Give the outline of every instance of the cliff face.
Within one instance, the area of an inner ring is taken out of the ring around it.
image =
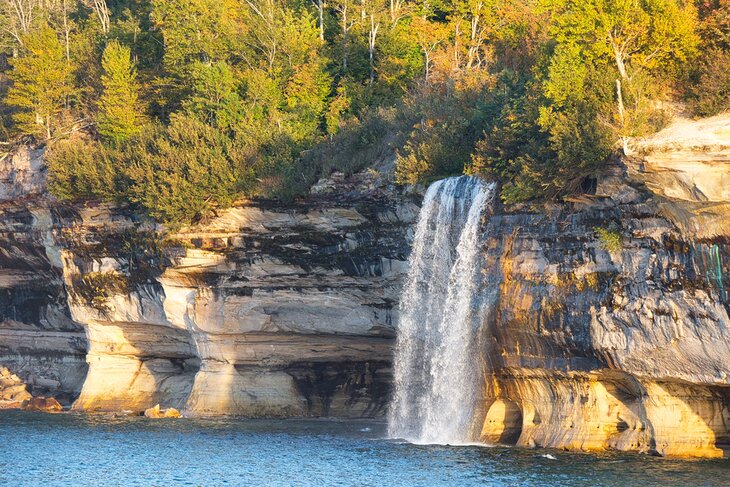
[[[160,239],[157,228],[124,210],[101,205],[67,208],[45,196],[41,153],[24,151],[0,165],[0,363],[20,378],[31,393],[55,395],[77,410],[143,410],[158,403],[195,415],[294,416],[311,415],[366,416],[383,414],[389,397],[397,306],[418,207],[414,201],[377,185],[370,175],[325,182],[306,201],[284,206],[259,201],[226,211],[208,223]],[[596,194],[539,209],[493,208],[484,222],[484,283],[480,291],[487,298],[479,337],[482,354],[473,361],[484,373],[484,400],[474,419],[474,438],[485,441],[586,450],[613,448],[692,456],[719,456],[730,446],[730,226],[730,197],[727,193],[730,127],[724,118],[671,129],[635,146],[635,153],[598,180]],[[700,135],[681,138],[692,129],[708,139],[698,144]]]
[[[143,410],[158,403],[185,411],[188,415],[301,416],[313,415],[366,416],[383,414],[389,394],[391,351],[401,275],[405,272],[410,228],[419,208],[409,200],[389,197],[365,178],[341,185],[338,193],[310,197],[306,203],[279,206],[256,202],[226,211],[209,223],[160,239],[154,228],[115,208],[100,206],[78,208],[55,220],[53,243],[59,252],[71,318],[86,329],[88,373],[73,408],[86,411]]]
[[[0,385],[0,407],[16,405],[28,395],[53,395],[77,410],[96,411],[143,410],[158,403],[185,411],[189,415],[304,416],[310,415],[371,416],[384,413],[391,386],[391,360],[401,276],[406,271],[411,227],[419,209],[411,198],[401,198],[386,190],[376,175],[360,175],[346,180],[340,176],[323,182],[305,202],[282,206],[256,201],[227,211],[205,225],[162,237],[158,228],[123,209],[102,205],[66,207],[46,196],[45,170],[40,150],[22,149],[0,162],[0,362],[14,378]]]
[[[163,238],[151,224],[122,209],[101,205],[65,207],[46,196],[42,151],[22,149],[0,163],[0,362],[15,378],[0,385],[0,406],[15,405],[28,394],[54,396],[78,410],[143,410],[158,403],[183,410],[190,415],[303,416],[309,415],[366,416],[383,414],[390,390],[392,345],[400,280],[406,268],[409,233],[419,208],[411,200],[393,196],[379,185],[376,177],[364,175],[325,184],[308,201],[279,207],[268,203],[252,203],[225,212],[206,225]]]
[[[486,222],[486,281],[484,291],[489,298],[482,331],[482,359],[488,373],[485,381],[486,399],[475,426],[483,440],[584,450],[613,448],[687,456],[720,456],[730,448],[730,243],[728,228],[730,201],[726,185],[730,144],[698,147],[683,145],[682,140],[672,136],[673,128],[640,146],[641,152],[598,182],[597,194],[574,203],[551,207],[540,213],[498,212]],[[729,120],[721,118],[714,129],[730,140]]]
[[[41,197],[45,179],[41,151],[22,150],[0,161],[0,366],[5,366],[21,380],[23,390],[27,389],[38,395],[51,394],[68,403],[78,395],[86,374],[86,340],[83,326],[71,319],[63,284],[60,254],[53,242],[53,223],[61,210]],[[0,391],[3,399],[12,403],[18,398]]]

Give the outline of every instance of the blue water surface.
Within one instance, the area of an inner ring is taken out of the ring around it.
[[[385,423],[372,421],[289,420],[218,420],[119,418],[67,414],[57,415],[0,411],[0,486],[364,486],[430,486],[511,485],[559,486],[576,485],[656,486],[683,485],[730,486],[730,460],[677,460],[627,453],[588,454],[514,448],[480,447],[419,446],[385,439]]]

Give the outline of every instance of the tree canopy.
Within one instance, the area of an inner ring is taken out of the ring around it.
[[[658,130],[680,106],[702,117],[730,108],[730,0],[113,0],[0,0],[0,137],[18,138],[30,135],[48,145],[51,188],[64,199],[96,198],[130,204],[173,226],[200,220],[241,198],[259,196],[291,198],[306,191],[312,182],[334,170],[352,172],[395,157],[397,183],[412,184],[463,172],[500,180],[505,201],[560,198],[576,190],[583,178],[597,174],[629,138]]]

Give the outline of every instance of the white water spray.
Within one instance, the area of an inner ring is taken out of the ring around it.
[[[425,196],[416,230],[410,262],[410,269],[401,299],[395,362],[395,393],[389,416],[389,435],[416,443],[458,444],[466,442],[478,393],[480,372],[475,347],[475,340],[479,323],[481,303],[478,294],[480,278],[480,221],[484,210],[494,193],[494,185],[469,177],[463,176],[439,181],[430,186]]]

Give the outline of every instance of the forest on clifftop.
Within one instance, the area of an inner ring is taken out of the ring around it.
[[[629,138],[658,131],[677,113],[706,117],[730,108],[730,0],[0,0],[0,149],[21,143],[46,144],[51,193],[64,200],[101,200],[129,204],[172,227],[198,221],[244,197],[295,198],[332,171],[353,172],[393,158],[397,184],[412,184],[462,172],[500,180],[506,202],[559,198],[576,191],[584,177],[595,175]]]

